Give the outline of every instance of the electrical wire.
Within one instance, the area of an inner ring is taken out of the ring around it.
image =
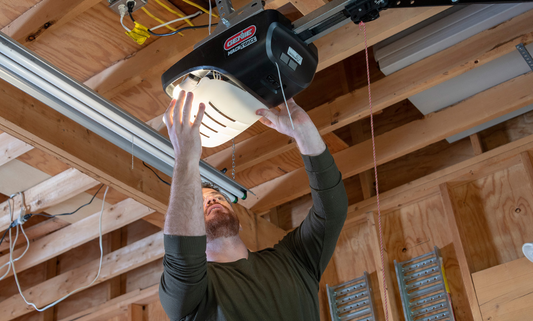
[[[164,24],[165,22],[157,17],[151,13],[144,7],[140,8],[150,17],[161,24]],[[177,30],[167,25],[165,25],[166,28],[172,31],[176,31]],[[130,18],[131,16],[131,12],[129,12],[130,14]]]
[[[16,272],[15,266],[13,263],[12,255],[13,251],[10,251],[10,259],[11,265],[13,269],[13,273],[17,287],[21,296],[26,303],[27,304],[33,306],[37,311],[41,312],[49,308],[54,306],[58,303],[64,300],[73,294],[90,287],[95,283],[100,276],[103,258],[102,232],[102,218],[104,210],[106,196],[109,189],[109,185],[106,189],[103,199],[101,211],[99,219],[99,238],[100,256],[98,272],[96,276],[93,281],[89,284],[85,286],[81,287],[74,291],[68,294],[62,298],[48,305],[41,309],[37,307],[34,303],[28,302],[28,301],[23,294],[20,286]],[[27,237],[21,225],[19,225],[24,235]]]
[[[51,215],[41,213],[35,214],[31,214],[33,215],[37,215],[51,217],[61,216],[65,216],[74,214],[78,211],[84,207],[89,205],[92,203],[96,196],[100,191],[103,188],[104,184],[102,184],[93,196],[89,202],[79,207],[74,211],[69,213],[66,213]],[[104,197],[105,199],[105,196]]]
[[[209,24],[208,30],[210,36],[211,34],[212,17],[212,7],[211,2],[212,1],[208,0],[209,6],[209,15],[208,26]]]
[[[0,267],[0,269],[4,268],[7,264],[8,268],[6,272],[0,279],[1,280],[5,278],[8,274],[14,262],[19,260],[25,255],[29,248],[29,240],[22,227],[23,223],[17,225],[13,225],[14,222],[13,217],[13,213],[10,201],[16,194],[12,194],[8,200],[8,204],[9,208],[11,223],[10,227],[8,228],[9,234],[9,240],[10,242],[9,246],[10,256],[10,260]],[[18,239],[19,231],[19,225],[20,225],[27,242],[26,250],[17,258],[13,260],[12,257],[12,253],[14,250]],[[14,242],[11,237],[11,229],[15,226],[16,228],[16,234]],[[20,213],[23,214],[22,208]],[[20,221],[20,216],[19,219]]]
[[[211,13],[204,8],[197,4],[191,1],[187,0],[182,0],[186,3],[203,11],[204,12],[209,14],[216,18],[219,18],[219,16],[211,12]],[[211,0],[207,0],[209,1]]]
[[[158,36],[171,36],[176,34],[180,32],[185,30],[196,29],[208,28],[210,26],[208,25],[199,25],[201,26],[196,26],[190,27],[192,26],[186,27],[184,27],[170,33],[163,34],[159,34],[152,32],[149,28],[148,31],[151,35]],[[216,26],[218,24],[212,24],[212,26]]]
[[[158,179],[164,183],[169,186],[171,186],[171,184],[162,179],[156,172],[143,161],[143,165],[149,169],[155,174]]]
[[[175,22],[176,22],[188,19],[189,18],[193,18],[204,13],[201,11],[197,11],[196,13],[189,15],[188,16],[179,18],[165,23],[155,27],[150,28],[150,30],[154,30]]]
[[[185,15],[179,12],[172,9],[166,5],[164,4],[159,0],[155,0],[156,2],[157,3],[168,11],[182,18],[186,16]],[[185,19],[185,20],[190,26],[194,26],[194,25],[189,19]]]
[[[123,21],[124,19],[124,14],[123,16],[121,13],[120,22],[123,27],[127,32],[131,32],[131,30],[127,27],[125,25]]]
[[[181,32],[182,31],[186,30],[195,29],[207,28],[210,26],[208,25],[202,25],[200,26],[194,26],[184,27],[176,30],[167,26],[166,27],[170,29],[175,31],[169,33],[161,34],[155,33],[148,29],[148,31],[151,35],[158,36],[171,36]],[[130,17],[130,18],[134,23],[136,22],[132,14],[132,6],[128,6],[128,13]],[[216,26],[218,24],[212,24],[212,26]],[[144,9],[144,6],[143,8],[140,9]]]

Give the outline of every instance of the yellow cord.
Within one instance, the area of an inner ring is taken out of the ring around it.
[[[161,24],[164,24],[165,22],[155,16],[148,11],[145,7],[141,7],[141,8],[147,15]],[[177,30],[167,25],[165,27],[170,30],[172,31],[176,31]],[[182,36],[184,35],[180,32],[179,34]]]
[[[187,0],[182,0],[186,3],[199,9],[208,14],[209,14],[209,10],[207,10],[199,5],[191,1]],[[219,18],[219,16],[212,12],[211,15],[216,18]]]
[[[166,5],[164,4],[159,0],[155,0],[156,2],[157,3],[168,11],[182,18],[185,16],[181,13],[172,9]],[[185,19],[185,20],[190,26],[194,26],[194,25],[189,19]]]

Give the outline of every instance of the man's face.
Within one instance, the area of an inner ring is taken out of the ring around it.
[[[206,227],[207,242],[220,237],[229,237],[238,235],[239,229],[239,221],[231,206],[227,201],[223,195],[215,190],[208,188],[202,188],[203,198],[203,202],[204,216]]]

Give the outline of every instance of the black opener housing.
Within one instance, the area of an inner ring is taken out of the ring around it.
[[[316,46],[312,44],[308,45],[298,38],[292,30],[291,22],[284,16],[276,10],[265,10],[237,24],[194,50],[175,64],[162,75],[163,87],[170,97],[173,93],[166,89],[177,80],[190,73],[196,74],[202,70],[209,71],[213,70],[222,74],[225,80],[229,80],[244,90],[251,94],[269,108],[275,107],[284,102],[279,79],[276,63],[279,67],[284,92],[287,99],[291,98],[310,85],[317,69],[318,57]],[[256,26],[251,36],[252,26]]]

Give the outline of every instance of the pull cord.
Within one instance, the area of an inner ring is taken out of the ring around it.
[[[388,308],[388,298],[386,289],[387,289],[385,270],[384,253],[382,226],[379,192],[378,177],[377,167],[376,152],[375,144],[374,127],[372,105],[370,78],[369,63],[368,50],[366,29],[366,25],[361,21],[358,28],[364,32],[367,75],[368,88],[369,102],[370,113],[371,131],[372,141],[373,159],[375,176],[376,188],[376,192],[378,215],[379,236],[381,261],[384,293],[383,292],[386,321],[390,320],[389,319]]]

